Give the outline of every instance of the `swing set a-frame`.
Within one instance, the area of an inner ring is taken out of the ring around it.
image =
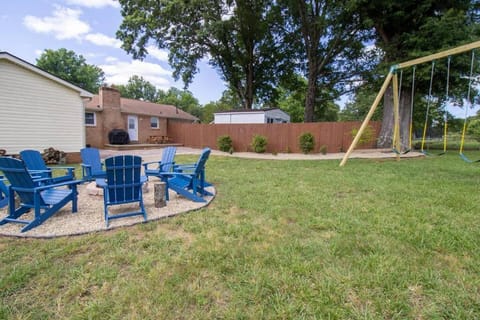
[[[394,119],[393,140],[393,150],[396,150],[396,159],[399,160],[402,153],[398,151],[401,150],[399,104],[399,84],[398,75],[401,70],[421,64],[452,56],[472,50],[472,65],[473,66],[474,55],[473,50],[480,47],[480,41],[476,41],[465,45],[460,46],[423,57],[401,63],[391,66],[382,86],[377,95],[371,107],[350,146],[341,161],[340,166],[344,166],[358,143],[363,133],[367,127],[375,111],[382,99],[388,87],[392,84],[393,94],[393,115]],[[465,135],[467,118],[467,111],[463,128],[462,139],[460,150],[460,156],[468,162],[474,162],[467,158],[463,153],[463,147]],[[472,67],[470,73],[469,93],[468,100],[470,100],[470,90],[472,75]],[[425,139],[425,126],[424,128],[424,135],[422,141],[422,147]],[[447,77],[447,93],[448,91],[448,75]],[[430,91],[428,99],[431,99],[431,93]],[[446,149],[446,143],[444,143],[444,152]],[[468,110],[468,105],[464,108]],[[432,65],[432,74],[433,70],[434,65]],[[409,127],[412,128],[411,122]],[[444,139],[447,138],[445,133]],[[411,131],[410,138],[411,140]],[[412,99],[413,102],[413,94]],[[427,114],[428,117],[428,109]]]

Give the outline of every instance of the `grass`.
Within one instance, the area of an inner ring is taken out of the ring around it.
[[[0,238],[0,318],[11,319],[233,319],[472,319],[480,317],[480,210],[478,166],[463,162],[454,152],[443,156],[397,162],[388,160],[349,160],[346,167],[338,168],[339,161],[275,161],[212,157],[207,164],[207,178],[217,186],[218,195],[211,205],[205,209],[156,222],[91,235],[45,240]],[[469,157],[480,159],[478,152]],[[183,155],[180,160],[194,160]]]

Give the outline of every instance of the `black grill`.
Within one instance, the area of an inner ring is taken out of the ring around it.
[[[108,135],[108,139],[110,144],[117,144],[121,145],[124,144],[128,144],[130,141],[129,137],[128,132],[122,129],[114,129],[110,131]]]

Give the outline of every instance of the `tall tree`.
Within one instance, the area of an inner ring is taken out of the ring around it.
[[[130,77],[126,85],[116,85],[116,87],[120,92],[122,97],[127,98],[143,100],[147,101],[156,102],[157,98],[157,90],[155,86],[151,83],[140,76],[136,75]]]
[[[55,75],[62,79],[70,82],[92,93],[96,93],[104,81],[105,77],[104,73],[98,66],[87,64],[85,59],[82,55],[78,55],[73,51],[62,48],[57,50],[46,49],[36,61],[36,65],[42,69]]]
[[[202,109],[202,114],[201,119],[202,123],[211,123],[214,119],[214,112],[225,111],[235,109],[241,109],[242,105],[238,97],[235,93],[228,89],[222,93],[222,97],[217,101],[214,102],[212,101],[204,105]]]
[[[351,89],[354,81],[358,80],[359,75],[370,67],[369,60],[364,58],[365,54],[363,42],[367,40],[370,36],[351,1],[347,0],[328,1],[324,0],[282,0],[281,3],[286,7],[289,23],[284,30],[287,34],[287,42],[293,42],[294,47],[298,48],[301,62],[305,62],[300,65],[308,81],[305,103],[304,122],[315,122],[315,106],[325,107],[340,96]],[[321,110],[316,114],[322,114]]]
[[[182,90],[172,87],[167,91],[165,92],[161,90],[158,91],[158,95],[157,102],[160,103],[172,105],[201,119],[201,114],[202,110],[200,107],[199,101],[193,95],[190,91]]]
[[[232,91],[236,93],[245,108],[250,109],[255,104],[275,98],[275,88],[278,80],[287,69],[289,59],[283,59],[291,47],[283,45],[278,40],[278,31],[283,25],[280,21],[282,16],[277,7],[270,0],[237,0],[233,1],[203,0],[190,1],[176,0],[168,1],[146,0],[120,0],[123,20],[116,36],[123,42],[122,47],[135,58],[143,58],[148,54],[147,47],[149,42],[153,42],[160,48],[169,49],[169,62],[174,71],[173,75],[175,79],[181,78],[187,88],[197,71],[197,64],[200,59],[207,58],[212,66],[217,69]]]
[[[441,0],[405,0],[399,1],[371,0],[358,0],[358,11],[366,21],[370,22],[376,33],[376,44],[383,52],[382,61],[377,74],[386,74],[389,66],[395,63],[408,60],[457,46],[474,40],[479,34],[476,22],[477,16],[474,10],[475,0]],[[382,127],[378,143],[379,147],[392,147],[393,117],[393,104],[391,86],[386,92],[384,98]],[[400,115],[401,121],[400,134],[402,138],[402,145],[407,145],[409,136],[410,105],[413,98],[411,94],[411,79],[404,78],[404,83],[402,87],[400,103]],[[417,91],[426,92],[429,80],[428,66],[423,66],[417,74],[416,85]],[[443,67],[441,78],[445,78],[445,67]],[[451,76],[453,80],[461,78]],[[423,99],[420,95],[417,99]],[[438,85],[436,81],[433,85]]]

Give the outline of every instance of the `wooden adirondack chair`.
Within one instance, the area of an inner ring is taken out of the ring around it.
[[[8,195],[9,203],[8,216],[0,221],[0,225],[8,223],[16,223],[27,224],[21,230],[21,233],[31,229],[41,224],[59,210],[71,201],[72,203],[72,213],[77,212],[77,185],[83,181],[75,180],[66,181],[54,184],[41,185],[32,178],[23,161],[17,159],[6,157],[0,157],[0,169],[8,180],[10,184],[8,188]],[[34,218],[31,220],[23,220],[20,217],[32,209],[34,210]],[[20,206],[16,209],[15,200],[15,193],[20,199]]]
[[[75,179],[74,172],[74,167],[47,167],[44,161],[40,152],[36,150],[24,150],[20,152],[20,155],[25,164],[26,167],[32,176],[36,178],[41,179],[49,180],[49,183],[56,183],[73,180]],[[65,170],[65,175],[53,177],[53,170]]]
[[[194,165],[183,167],[182,172],[160,173],[165,179],[167,188],[167,195],[168,193],[168,189],[172,189],[179,194],[195,202],[207,202],[202,196],[209,195],[214,195],[206,190],[205,189],[206,185],[205,178],[205,165],[211,151],[209,148],[205,148]]]
[[[6,179],[2,176],[0,176],[0,208],[1,208],[5,207],[8,203],[8,189],[4,182],[5,182]]]
[[[142,184],[146,181],[146,177],[141,177],[141,157],[130,155],[120,155],[118,156],[110,157],[105,160],[106,174],[106,179],[96,179],[97,185],[103,187],[104,193],[104,214],[107,228],[109,225],[109,220],[114,219],[139,215],[143,215],[145,222],[147,217],[143,202]],[[134,203],[138,201],[139,211],[134,211],[119,213],[110,213],[109,207],[129,203]]]
[[[153,176],[160,178],[162,178],[160,173],[170,172],[173,170],[175,154],[176,154],[176,147],[165,147],[162,152],[162,157],[160,161],[156,161],[143,163],[144,168],[144,172],[148,181],[148,177]],[[153,164],[157,164],[155,168],[149,167]]]
[[[103,168],[103,166],[100,158],[100,154],[98,149],[88,147],[90,148],[84,148],[80,150],[82,162],[81,167],[82,165],[82,177],[84,181],[92,181],[98,178],[106,178],[106,172]]]

